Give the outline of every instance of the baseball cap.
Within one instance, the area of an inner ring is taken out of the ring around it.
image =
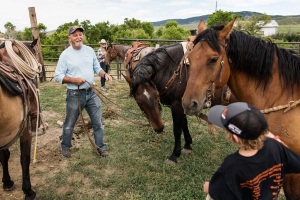
[[[107,43],[105,39],[100,39],[102,40],[98,43],[101,44],[106,44]]]
[[[69,35],[73,33],[78,29],[82,32],[84,32],[84,29],[82,27],[76,26],[71,26],[69,29],[68,33]]]
[[[251,140],[255,140],[268,128],[268,124],[263,114],[258,109],[251,105],[243,102],[237,102],[229,105],[228,106],[218,105],[211,108],[208,114],[208,121],[217,126],[225,129],[241,138]]]

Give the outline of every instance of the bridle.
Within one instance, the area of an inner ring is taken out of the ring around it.
[[[205,108],[210,108],[212,103],[211,103],[213,95],[214,94],[216,89],[216,85],[215,82],[216,82],[218,77],[219,77],[219,82],[222,82],[222,75],[224,68],[224,63],[225,65],[224,58],[224,52],[225,54],[228,47],[228,45],[227,43],[223,43],[219,41],[218,40],[218,44],[223,47],[223,51],[221,60],[220,65],[219,71],[216,75],[214,79],[209,87],[206,92]],[[202,39],[200,42],[206,41],[206,39]],[[227,91],[226,93],[231,93],[231,91]],[[224,101],[228,101],[226,98]],[[231,90],[229,88],[229,87],[227,89]],[[222,88],[224,86],[223,84]]]

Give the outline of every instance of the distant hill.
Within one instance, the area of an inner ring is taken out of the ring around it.
[[[207,20],[210,15],[202,15],[204,16],[200,16],[183,19],[168,19],[160,21],[152,22],[151,22],[154,27],[158,27],[165,24],[168,21],[177,21],[179,26],[182,26],[186,28],[192,27],[193,28],[197,27],[198,24],[200,20],[208,21]],[[293,25],[300,24],[300,15],[287,16],[277,15],[270,15],[271,18],[275,20],[276,20],[279,25]],[[262,13],[247,11],[242,11],[240,12],[233,12],[234,14],[238,14],[244,17],[245,18],[249,17],[255,14],[262,14]]]

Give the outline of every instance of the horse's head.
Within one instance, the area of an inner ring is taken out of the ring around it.
[[[161,110],[160,98],[158,90],[157,90],[155,85],[151,82],[146,82],[138,84],[135,84],[134,81],[131,85],[131,93],[136,101],[138,105],[143,112],[146,116],[152,128],[158,133],[162,132],[164,129],[164,125],[163,121],[161,117]]]
[[[115,45],[110,44],[112,43],[107,43],[106,52],[105,60],[104,60],[107,65],[109,65],[111,62],[112,61],[118,56],[118,53],[115,47]]]
[[[130,93],[135,99],[137,103],[140,108],[145,114],[150,124],[154,130],[158,133],[162,132],[164,128],[164,124],[161,115],[161,111],[160,98],[159,93],[155,85],[151,80],[151,75],[150,77],[148,73],[147,66],[145,66],[143,60],[137,64],[136,68],[132,71],[130,77],[128,75],[124,77],[129,84],[131,89]]]
[[[230,72],[230,68],[226,53],[227,42],[235,20],[234,20],[224,27],[214,27],[209,29],[205,29],[205,24],[199,25],[198,29],[203,31],[199,33],[194,41],[194,46],[189,53],[187,57],[188,57],[190,65],[190,70],[189,77],[186,88],[185,92],[182,99],[182,104],[186,114],[191,115],[195,115],[199,113],[203,107],[204,104],[207,97],[208,96],[215,91],[215,88],[219,88],[225,85],[229,78]]]

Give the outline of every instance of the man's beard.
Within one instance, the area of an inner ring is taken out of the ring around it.
[[[82,41],[75,41],[75,42],[73,42],[73,45],[77,48],[80,49],[82,47],[83,43]],[[70,43],[72,43],[70,42]],[[70,45],[72,45],[70,44]]]

